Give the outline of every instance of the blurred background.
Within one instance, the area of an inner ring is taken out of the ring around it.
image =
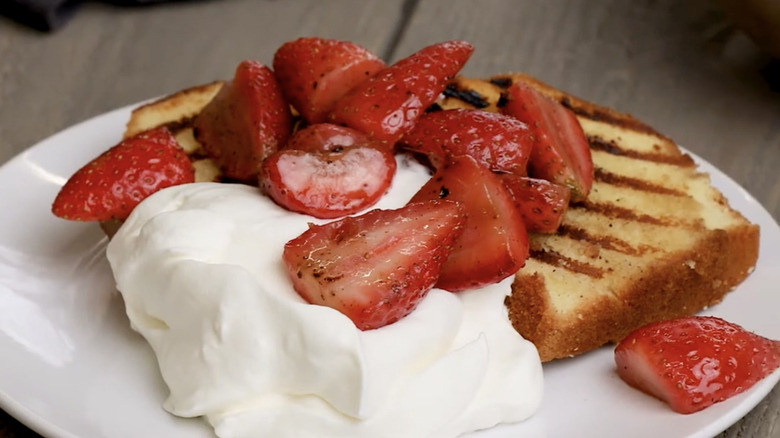
[[[276,47],[299,36],[317,36],[349,40],[362,44],[388,61],[395,61],[430,43],[450,39],[466,39],[477,49],[462,73],[476,77],[520,70],[580,97],[634,115],[722,170],[748,191],[778,220],[780,216],[780,28],[780,0],[578,0],[375,0],[278,0],[124,1],[0,0],[0,164],[57,131],[107,111],[212,80],[230,78],[238,62],[248,58],[270,64]],[[780,437],[780,392],[777,388],[754,412],[721,436]],[[36,436],[0,412],[0,438]]]

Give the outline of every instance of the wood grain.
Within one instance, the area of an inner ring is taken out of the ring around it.
[[[780,214],[780,94],[769,87],[780,87],[780,69],[727,21],[724,15],[711,1],[637,0],[546,1],[482,0],[477,4],[468,0],[422,0],[366,1],[359,0],[301,1],[226,0],[179,2],[144,8],[122,8],[86,2],[68,25],[55,34],[41,34],[0,17],[0,163],[35,143],[66,127],[107,110],[229,75],[241,59],[256,59],[269,64],[275,47],[302,34],[353,40],[393,61],[430,42],[459,38],[473,42],[478,48],[464,73],[479,76],[522,70],[576,95],[635,115],[718,167],[746,189],[778,220]],[[780,387],[776,387],[750,414],[718,437],[780,437]],[[34,438],[39,437],[0,410],[0,438]]]

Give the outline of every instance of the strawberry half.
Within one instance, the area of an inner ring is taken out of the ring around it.
[[[326,124],[315,124],[296,132],[286,147],[266,159],[263,164],[259,182],[261,189],[278,204],[290,210],[321,218],[335,218],[358,212],[376,203],[389,187],[396,169],[396,162],[393,154],[361,133],[349,128]]]
[[[570,200],[570,191],[568,187],[552,183],[546,180],[524,177],[512,174],[499,174],[499,176],[515,202],[515,206],[519,211],[524,221],[528,232],[545,233],[555,233],[562,222]]]
[[[458,203],[446,201],[430,201],[419,203],[411,203],[397,210],[373,210],[360,216],[346,218],[323,225],[313,225],[305,232],[285,245],[283,258],[296,291],[309,303],[327,306],[338,310],[351,319],[359,329],[366,330],[378,328],[394,322],[410,313],[433,286],[457,236],[461,233],[465,218]]]
[[[780,366],[780,341],[771,340],[747,331],[737,325],[715,317],[693,316],[649,324],[629,334],[615,349],[615,358],[618,374],[628,384],[666,402],[674,411],[685,414],[696,412],[746,390]]]
[[[166,128],[157,128],[124,140],[106,151],[77,171],[62,187],[52,205],[53,214],[63,219],[82,221],[93,221],[124,220],[141,201],[153,193],[163,188],[194,181],[194,172],[188,157],[182,150],[173,136]]]
[[[532,150],[529,162],[529,175],[536,178],[544,179],[572,188],[571,201],[576,202],[584,201],[590,191],[593,180],[593,164],[589,146],[581,126],[575,115],[561,104],[545,96],[527,84],[519,82],[512,85],[504,95],[506,102],[501,109],[503,113],[516,118],[530,126],[536,141]]]
[[[493,171],[513,173],[519,175],[527,175],[527,165],[534,141],[528,126],[515,118],[497,113],[467,109],[452,109],[441,111],[435,111],[424,114],[411,131],[404,136],[401,142],[405,148],[426,155],[433,166],[438,168],[445,164],[452,156],[469,155]]]
[[[445,88],[448,81],[456,75],[472,54],[474,48],[471,44],[461,41],[450,41],[428,46],[413,54],[380,71],[366,81],[360,84],[337,102],[329,120],[335,123],[346,125],[365,133],[371,137],[381,141],[390,147],[415,125],[417,121]]]
[[[195,136],[206,152],[221,168],[225,177],[248,183],[255,184],[262,161],[285,143],[292,131],[292,117],[289,106],[283,97],[275,76],[266,66],[254,61],[244,61],[237,67],[233,80],[225,84],[211,102],[199,113],[194,122]]]
[[[415,194],[410,202],[417,202],[433,199],[443,199],[457,201],[465,207],[467,219],[463,234],[455,243],[455,247],[442,268],[437,287],[451,291],[457,291],[478,287],[497,282],[515,273],[524,265],[529,253],[529,241],[522,217],[514,205],[514,201],[498,176],[480,164],[472,156],[464,155],[453,158],[451,162],[437,170],[431,179]]]
[[[306,37],[285,43],[276,51],[273,61],[273,69],[286,98],[308,123],[323,123],[337,100],[357,85],[385,67],[385,63],[375,55],[362,46],[350,42],[312,37]]]

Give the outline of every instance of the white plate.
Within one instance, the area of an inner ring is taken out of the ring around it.
[[[127,437],[214,438],[205,421],[177,419],[160,408],[166,393],[151,350],[142,338],[130,330],[104,254],[106,240],[96,225],[72,223],[54,218],[48,209],[61,184],[81,165],[120,139],[130,108],[119,109],[70,128],[30,148],[0,168],[0,225],[0,406],[44,436],[55,438],[123,438]],[[616,376],[610,346],[577,358],[545,365],[545,396],[540,412],[523,424],[502,426],[470,435],[475,438],[600,436],[606,437],[650,437],[709,437],[721,432],[755,407],[780,379],[780,370],[743,394],[692,415],[675,414],[663,404],[628,387]],[[708,311],[769,337],[780,339],[780,325],[775,321],[780,297],[775,291],[780,280],[780,229],[770,215],[747,193],[720,171],[699,160],[734,206],[762,228],[760,260],[754,274],[720,304]]]

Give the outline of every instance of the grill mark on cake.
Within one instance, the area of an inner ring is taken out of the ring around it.
[[[530,257],[535,259],[540,262],[576,273],[583,274],[593,278],[599,279],[603,277],[606,272],[605,270],[586,263],[585,263],[572,259],[552,250],[540,250],[532,249],[530,252]]]
[[[631,209],[617,206],[609,203],[600,203],[587,200],[582,203],[569,205],[569,209],[576,209],[588,211],[605,217],[605,219],[618,219],[647,224],[665,227],[672,227],[685,228],[693,230],[697,230],[702,228],[703,224],[696,222],[686,221],[683,219],[677,219],[666,217],[656,217],[637,212]]]
[[[600,214],[609,218],[613,218],[649,224],[665,226],[670,225],[670,221],[645,214],[638,213],[633,210],[607,203],[599,203],[586,200],[584,203],[571,205],[568,208],[583,209]]]
[[[498,77],[494,77],[489,79],[489,82],[494,85],[500,88],[505,89],[507,89],[513,84],[512,77],[499,76]]]
[[[447,97],[458,99],[479,109],[485,108],[489,106],[488,100],[477,91],[469,89],[460,88],[456,82],[452,82],[448,84],[442,94]]]
[[[648,245],[644,245],[638,248],[633,247],[632,245],[625,241],[616,237],[607,235],[594,235],[581,228],[570,226],[571,225],[562,224],[557,231],[557,235],[568,237],[575,240],[587,242],[596,245],[600,248],[606,249],[622,253],[627,255],[640,256],[650,252],[656,252],[658,249]]]
[[[597,167],[594,171],[594,180],[621,187],[627,187],[642,191],[673,196],[687,197],[687,194],[678,190],[655,184],[645,180],[619,175]]]
[[[617,113],[608,109],[594,106],[589,107],[579,106],[573,103],[571,98],[564,95],[559,101],[564,106],[572,111],[578,116],[586,118],[591,120],[625,128],[636,131],[656,136],[663,137],[660,133],[649,126],[625,114]]]
[[[607,141],[597,136],[588,136],[587,139],[591,149],[605,152],[612,155],[625,157],[657,163],[673,165],[683,167],[695,167],[695,164],[690,156],[686,154],[681,154],[676,156],[658,153],[644,152],[633,150],[625,149],[613,141]]]

